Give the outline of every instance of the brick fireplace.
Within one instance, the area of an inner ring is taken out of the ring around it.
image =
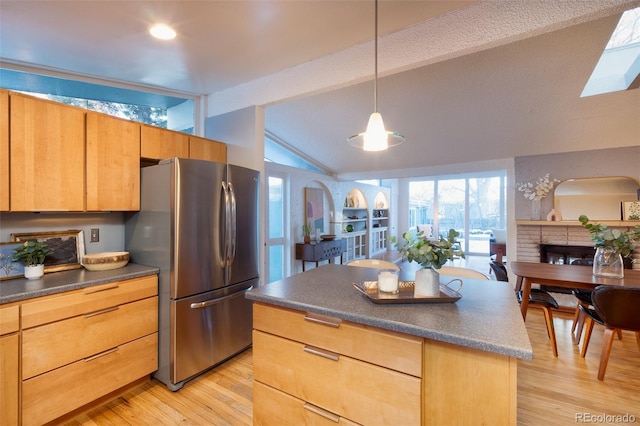
[[[556,255],[552,258],[552,263],[570,263],[571,259],[588,257],[588,252],[594,248],[588,231],[577,222],[542,222],[524,221],[517,224],[517,260],[531,262],[541,262],[541,248],[548,251],[551,247]],[[619,226],[609,225],[610,228],[619,229],[625,232],[631,230],[632,226]],[[635,269],[640,269],[640,263],[632,264],[626,262],[626,267],[631,267]],[[640,248],[636,248],[633,256],[640,259]],[[565,252],[561,262],[559,254]]]

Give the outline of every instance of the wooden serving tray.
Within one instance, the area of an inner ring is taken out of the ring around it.
[[[446,284],[440,284],[440,294],[438,297],[414,296],[414,281],[399,281],[399,288],[398,293],[394,294],[388,293],[380,293],[378,290],[377,281],[368,281],[357,283],[353,283],[354,288],[370,299],[373,303],[382,304],[417,303],[454,303],[463,296],[458,292],[462,286],[462,280],[455,279]],[[460,284],[457,290],[447,287],[449,283],[459,280]]]

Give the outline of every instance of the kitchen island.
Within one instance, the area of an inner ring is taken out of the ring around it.
[[[376,281],[377,270],[330,264],[254,289],[246,294],[254,303],[254,424],[289,424],[313,422],[312,417],[321,416],[343,424],[516,424],[517,404],[517,359],[532,359],[532,350],[512,287],[506,282],[463,279],[462,296],[456,303],[376,304],[353,287],[353,282]]]

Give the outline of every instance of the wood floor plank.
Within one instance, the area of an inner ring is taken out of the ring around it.
[[[615,340],[604,382],[597,380],[602,334],[602,327],[595,327],[586,357],[579,357],[579,347],[573,344],[570,332],[571,315],[557,314],[554,320],[557,337],[559,357],[553,357],[541,311],[532,311],[527,317],[526,327],[534,350],[534,360],[518,362],[518,424],[524,426],[577,424],[579,416],[633,416],[636,423],[640,422],[640,353],[633,333],[624,332],[622,340]],[[67,423],[71,426],[137,425],[224,425],[239,426],[252,424],[252,350],[247,350],[229,361],[190,381],[179,392],[171,392],[162,384],[154,380],[93,411],[82,415]],[[623,424],[610,417],[606,424]]]

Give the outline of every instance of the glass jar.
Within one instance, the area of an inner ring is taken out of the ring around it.
[[[594,257],[593,268],[593,276],[612,278],[624,278],[624,266],[622,256],[621,254],[616,253],[615,249],[606,247],[597,247]]]

